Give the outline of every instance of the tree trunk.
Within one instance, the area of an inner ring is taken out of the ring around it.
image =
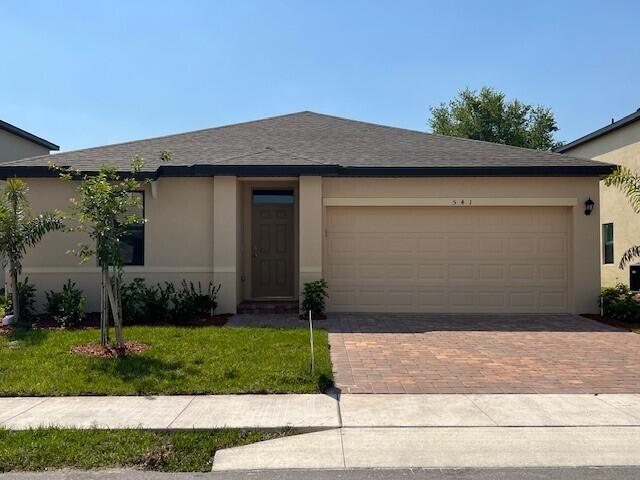
[[[116,343],[118,348],[120,349],[124,348],[124,340],[122,330],[122,318],[119,303],[119,284],[120,282],[119,275],[116,274],[112,279],[108,274],[107,277],[106,290],[114,321],[114,325],[116,333]]]
[[[101,345],[106,347],[109,342],[109,318],[109,300],[107,294],[108,271],[103,267],[102,270],[102,277],[101,300],[101,317],[100,326],[101,330],[100,341]]]
[[[116,335],[116,342],[119,349],[125,349],[125,343],[123,333],[123,323],[121,303],[121,276],[119,272],[114,275],[114,301],[115,305],[114,310],[114,320]]]
[[[20,314],[20,301],[18,287],[18,276],[17,271],[14,267],[13,262],[10,262],[11,294],[12,292],[12,306],[14,317],[15,323],[19,326],[23,320]]]

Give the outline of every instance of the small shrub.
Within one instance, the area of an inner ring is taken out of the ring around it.
[[[127,324],[144,324],[163,323],[169,321],[171,316],[171,298],[174,290],[172,284],[166,283],[164,288],[160,284],[153,286],[147,286],[142,278],[136,278],[131,282],[123,285],[121,289],[123,317]]]
[[[129,324],[153,324],[170,322],[175,323],[184,323],[196,316],[208,315],[214,311],[217,306],[217,296],[221,285],[215,286],[211,282],[206,292],[202,292],[202,287],[200,283],[196,286],[191,282],[183,281],[179,289],[169,282],[152,286],[147,286],[142,278],[135,278],[132,282],[122,285],[122,307],[124,320]]]
[[[303,299],[302,304],[302,308],[303,312],[311,311],[314,315],[323,316],[325,313],[325,298],[328,297],[327,291],[328,285],[324,279],[314,281],[305,283],[303,289],[302,295]]]
[[[618,284],[614,287],[609,287],[601,289],[601,304],[604,315],[613,319],[629,323],[636,323],[640,321],[640,302],[635,293],[630,290],[625,284]]]
[[[83,294],[83,291],[77,288],[75,283],[69,279],[61,292],[50,291],[45,293],[47,301],[46,310],[61,326],[67,328],[79,325],[84,315],[84,311],[86,300]]]
[[[18,292],[20,304],[20,310],[22,321],[27,321],[32,318],[34,313],[35,295],[36,289],[33,284],[28,283],[29,278],[27,276],[24,281],[18,283]],[[0,295],[0,309],[4,309],[4,314],[14,314],[13,310],[11,294],[6,294],[4,289],[2,289]]]
[[[0,319],[4,318],[4,317],[10,309],[10,299],[6,294],[4,289],[0,289]]]
[[[207,290],[204,294],[199,281],[197,290],[192,282],[187,283],[184,279],[180,289],[175,291],[173,298],[173,318],[177,323],[181,323],[197,316],[213,314],[217,306],[217,296],[221,286],[219,285],[215,286],[210,282]]]
[[[144,317],[145,311],[143,300],[143,293],[146,286],[143,278],[135,278],[130,283],[124,283],[121,287],[121,305],[123,317],[123,321],[129,324],[134,324],[141,323],[141,319]]]

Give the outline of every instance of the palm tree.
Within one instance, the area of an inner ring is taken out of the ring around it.
[[[62,215],[58,211],[44,212],[36,216],[31,215],[30,206],[27,198],[28,188],[24,180],[13,178],[6,181],[0,200],[0,253],[3,257],[3,267],[8,266],[10,277],[10,287],[12,294],[13,311],[17,324],[21,322],[18,288],[18,277],[22,269],[22,260],[28,249],[34,246],[49,232],[62,229],[63,225]]]
[[[640,214],[640,176],[627,167],[621,166],[604,179],[605,186],[615,187],[622,191],[628,199],[635,213]],[[635,258],[640,257],[640,245],[635,245],[628,249],[623,255],[619,264],[619,268],[622,269]]]

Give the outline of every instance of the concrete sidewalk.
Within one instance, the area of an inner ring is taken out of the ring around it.
[[[640,426],[640,394],[609,394],[603,395],[581,394],[422,394],[415,395],[401,394],[377,394],[369,395],[356,394],[340,396],[340,409],[343,427],[452,427],[527,426]]]
[[[473,468],[627,466],[640,465],[640,453],[634,446],[640,442],[640,427],[489,427],[345,428],[281,438],[251,445],[218,451],[214,458],[213,471],[285,469],[415,468]]]
[[[68,428],[135,428],[165,430],[232,428],[237,429],[279,429],[291,427],[307,431],[340,427],[337,399],[327,395],[206,395],[202,396],[105,396],[0,398],[0,427],[14,430],[48,426],[58,426]]]
[[[558,394],[406,395],[342,395],[339,402],[335,396],[319,395],[216,395],[194,396],[30,397],[0,398],[0,427],[11,429],[24,429],[42,426],[58,426],[70,428],[117,428],[184,429],[246,428],[279,429],[291,427],[309,431],[345,427],[407,427],[584,426],[640,426],[640,395],[628,394],[587,395]]]
[[[170,430],[230,428],[243,429],[279,429],[291,427],[310,432],[216,452],[213,470],[221,471],[277,469],[414,468],[453,468],[640,465],[640,452],[632,446],[640,444],[640,395],[632,394],[612,395],[563,394],[527,395],[343,395],[339,398],[328,395],[229,395],[205,396],[97,397],[0,398],[0,428],[23,429],[41,426],[58,426],[70,428],[140,428]]]
[[[640,441],[640,395],[343,395],[339,401],[343,428],[284,438],[216,452],[213,471],[301,468],[485,468],[504,467],[640,465],[640,452],[628,446]]]

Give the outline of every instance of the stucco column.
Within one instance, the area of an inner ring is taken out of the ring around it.
[[[299,181],[299,291],[302,292],[304,283],[322,278],[322,245],[323,235],[322,176],[300,176]]]
[[[590,189],[586,189],[582,195],[577,198],[578,203],[573,209],[573,286],[575,302],[575,309],[573,313],[599,313],[598,303],[601,283],[600,278],[601,274],[600,251],[600,204],[598,179],[593,179]],[[596,203],[591,215],[585,215],[585,201],[590,198]]]
[[[236,313],[237,301],[237,245],[238,241],[237,234],[237,223],[238,203],[237,196],[238,186],[237,177],[233,176],[214,176],[213,207],[213,280],[215,284],[221,284],[218,300],[217,313]]]

